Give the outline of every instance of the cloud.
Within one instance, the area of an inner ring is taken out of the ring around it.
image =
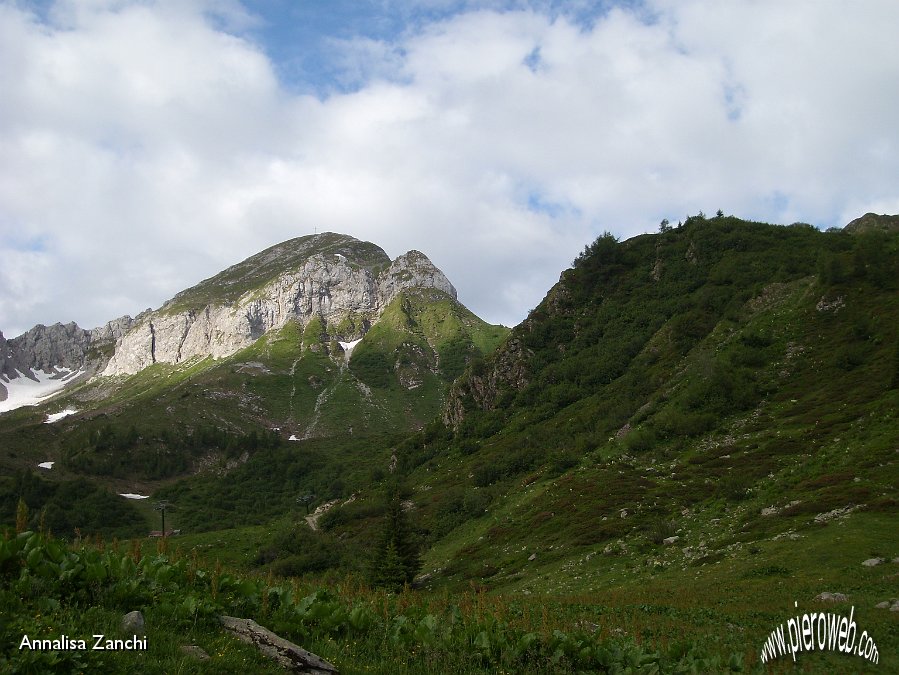
[[[781,222],[806,221],[827,227],[897,203],[899,101],[891,94],[899,69],[889,30],[899,22],[899,5],[870,1],[862,13],[848,3],[815,1],[734,3],[656,0],[587,12],[585,4],[424,1],[408,8],[404,30],[321,37],[329,76],[338,86],[301,94],[259,32],[268,20],[234,1],[57,1],[42,17],[0,1],[0,247],[0,327],[8,337],[39,323],[74,320],[86,327],[145,308],[275,242],[328,229],[375,241],[393,257],[415,247],[427,253],[458,287],[461,300],[487,320],[514,324],[535,306],[578,252],[605,229],[623,238],[704,209]]]

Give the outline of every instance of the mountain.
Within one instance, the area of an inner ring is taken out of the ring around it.
[[[577,593],[625,582],[639,584],[664,571],[675,584],[679,574],[706,575],[726,568],[739,579],[787,578],[806,598],[838,585],[846,565],[899,555],[883,538],[896,526],[899,474],[895,457],[899,406],[899,235],[884,232],[820,231],[807,225],[776,226],[728,217],[694,217],[667,232],[620,241],[607,234],[592,242],[534,310],[491,354],[474,360],[453,383],[438,421],[380,452],[368,449],[366,471],[345,475],[343,499],[353,492],[353,503],[331,510],[322,522],[330,534],[361,546],[376,521],[379,482],[391,456],[408,487],[407,496],[426,545],[424,585],[462,589],[469,583],[515,592]],[[167,493],[201,511],[204,496],[226,488],[224,480],[184,485]],[[253,484],[266,469],[261,457],[228,474],[227,483]],[[292,487],[288,481],[269,481],[266,488],[278,506],[268,517],[284,512]],[[821,551],[833,550],[838,536],[850,542],[831,563],[820,560]],[[297,467],[289,456],[269,457],[285,476]],[[881,587],[852,576],[854,583],[873,599]],[[791,555],[789,570],[779,559]],[[801,549],[784,550],[801,539]]]
[[[0,435],[9,451],[0,463],[10,470],[58,457],[56,469],[94,477],[111,475],[145,481],[163,480],[229,459],[227,447],[250,434],[267,439],[272,432],[283,442],[333,436],[405,432],[421,428],[439,413],[449,384],[471,360],[485,356],[504,338],[509,329],[486,324],[457,301],[455,288],[424,254],[413,250],[392,260],[378,246],[343,235],[328,233],[294,239],[272,247],[175,296],[160,307],[88,332],[72,324],[36,328],[7,343],[4,362],[10,390],[31,392],[10,403],[45,404],[38,409],[23,408],[0,417]],[[38,396],[65,386],[64,390],[47,400]]]
[[[851,233],[860,233],[881,230],[879,231],[892,232],[899,231],[899,215],[893,215],[868,213],[852,221],[845,226],[845,231]]]
[[[158,310],[144,315],[124,336],[102,374],[107,375],[133,374],[156,362],[177,364],[199,357],[222,358],[250,345],[269,330],[282,328],[288,321],[297,321],[302,327],[319,318],[332,339],[349,342],[359,339],[398,295],[411,288],[432,288],[456,299],[456,290],[441,272],[419,251],[411,251],[393,261],[378,246],[343,235],[326,233],[294,239],[272,247],[175,296]]]
[[[147,310],[133,320],[128,315],[93,330],[80,329],[75,323],[38,326],[10,341],[2,356],[2,374],[11,379],[19,375],[14,371],[67,369],[112,375],[133,374],[157,362],[177,364],[198,357],[224,358],[249,345],[266,332],[295,319],[304,325],[318,315],[337,330],[334,338],[357,339],[398,294],[409,288],[434,288],[456,299],[455,288],[424,254],[413,250],[393,261],[378,246],[343,235],[326,233],[298,238],[275,245],[176,295],[157,311]]]
[[[126,316],[91,330],[80,329],[74,322],[64,325],[60,323],[50,326],[38,325],[20,336],[6,341],[0,332],[0,412],[34,404],[76,382],[82,382],[102,369],[114,349],[117,340],[130,328],[132,320]]]
[[[83,381],[85,377],[71,378],[71,374],[112,376],[133,375],[156,363],[177,365],[205,358],[222,359],[248,347],[270,331],[280,331],[293,322],[299,330],[316,330],[331,342],[330,351],[351,350],[399,296],[429,288],[435,301],[446,298],[452,306],[456,298],[455,288],[424,254],[412,250],[392,261],[378,246],[343,235],[326,233],[293,239],[271,247],[176,295],[156,311],[147,310],[134,319],[125,316],[91,332],[73,324],[36,327],[19,337],[4,343],[0,373],[7,386],[18,377],[39,381],[38,371],[55,382]],[[428,367],[437,372],[436,359]],[[471,315],[464,321],[472,326]]]
[[[176,505],[167,522],[182,530],[179,547],[250,570],[284,576],[364,574],[373,542],[398,499],[424,563],[414,585],[436,591],[463,592],[479,613],[500,592],[495,611],[521,618],[538,606],[546,636],[556,621],[688,653],[687,638],[753,658],[771,630],[797,613],[834,607],[876,638],[886,668],[899,646],[889,610],[895,586],[899,513],[899,233],[876,226],[822,232],[803,223],[785,226],[698,215],[675,228],[622,241],[607,233],[588,245],[537,307],[512,332],[485,324],[458,303],[423,256],[389,263],[374,247],[322,251],[315,240],[295,244],[214,277],[140,318],[118,342],[136,355],[114,363],[148,363],[137,373],[100,376],[66,390],[52,405],[81,411],[45,425],[47,406],[0,415],[0,512],[12,523],[19,497],[55,532],[89,531],[122,536],[146,530],[158,515],[110,493],[141,492]],[[195,342],[235,351],[214,358],[168,347],[176,337],[213,324],[232,337]],[[845,670],[847,654],[824,654],[812,662],[826,672]],[[57,462],[40,477],[30,469],[47,460]],[[312,281],[292,280],[297,268]]]
[[[744,573],[753,566],[748,549],[772,549],[778,539],[805,539],[808,552],[835,545],[838,531],[856,541],[845,553],[862,561],[880,547],[894,556],[899,552],[877,536],[897,524],[899,473],[895,443],[899,433],[899,233],[855,228],[824,233],[804,225],[780,227],[728,218],[692,217],[678,229],[619,242],[608,233],[590,245],[529,316],[490,357],[470,367],[452,386],[443,415],[452,439],[442,452],[460,460],[443,479],[443,499],[434,484],[427,510],[441,532],[451,527],[430,561],[447,579],[479,578],[478,570],[488,567],[490,585],[576,592],[592,579],[596,584],[636,568],[663,570],[725,561]],[[837,582],[838,569],[800,555],[790,561],[790,570]],[[469,490],[475,488],[490,514],[464,525]],[[533,551],[545,562],[531,564],[517,551]],[[553,577],[559,569],[573,570],[568,576]]]

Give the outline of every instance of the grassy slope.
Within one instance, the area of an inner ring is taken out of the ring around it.
[[[304,328],[292,322],[229,358],[218,361],[210,359],[174,366],[158,364],[128,378],[100,379],[53,402],[53,409],[71,407],[81,411],[52,425],[43,424],[45,408],[26,408],[3,417],[0,463],[7,477],[0,480],[5,518],[11,518],[21,487],[17,472],[34,470],[38,462],[55,460],[53,471],[38,472],[54,484],[89,476],[115,492],[150,494],[199,469],[206,473],[198,479],[213,495],[220,473],[250,460],[246,486],[237,488],[236,501],[206,505],[210,519],[203,529],[230,523],[259,522],[247,513],[234,520],[222,515],[244,503],[242,498],[265,485],[265,463],[279,461],[285,472],[276,478],[278,493],[291,504],[288,491],[303,489],[324,498],[368,481],[368,473],[358,477],[349,466],[367,466],[345,457],[361,451],[377,456],[382,470],[389,464],[391,440],[380,441],[384,433],[394,434],[416,429],[437,415],[450,378],[441,367],[441,349],[458,344],[456,369],[464,367],[465,359],[483,356],[479,345],[492,349],[508,330],[487,325],[442,292],[408,292],[397,298],[356,349],[386,365],[383,374],[355,368],[336,341],[345,326],[330,327],[315,319]],[[34,516],[49,494],[49,489],[28,491]],[[317,438],[346,437],[337,443],[295,442],[286,440],[291,436]],[[147,516],[147,525],[135,525],[137,533],[157,520],[144,501],[135,506]],[[273,428],[280,440],[281,449],[267,449]],[[133,521],[133,503],[122,501],[122,508]],[[318,464],[309,470],[307,457],[319,457]],[[234,476],[227,487],[220,494],[230,493]],[[277,498],[265,513],[271,516]]]
[[[340,456],[328,469],[348,478],[333,494],[359,493],[352,512],[331,531],[362,547],[377,519],[363,505],[377,503],[378,485],[391,454],[397,455],[427,548],[424,570],[432,575],[424,584],[438,594],[472,587],[489,589],[514,602],[547,607],[558,625],[588,621],[607,632],[669,642],[688,636],[753,658],[767,632],[792,615],[794,599],[802,610],[830,607],[812,600],[822,590],[849,594],[836,610],[845,614],[854,605],[859,626],[876,638],[886,672],[899,670],[895,615],[872,607],[894,594],[897,565],[860,566],[868,557],[896,558],[897,468],[897,348],[896,237],[872,240],[722,219],[688,222],[682,230],[592,249],[511,337],[525,345],[527,384],[521,388],[502,382],[481,401],[463,400],[467,415],[455,434],[432,427],[403,441],[368,439],[366,452],[350,438],[319,441],[321,456]],[[390,311],[352,357],[371,351],[368,367],[343,373],[377,384],[398,345],[407,345],[401,366],[416,376],[433,376],[431,356],[453,340],[440,328],[466,322],[463,313],[432,318],[408,297]],[[250,566],[255,551],[280,525],[265,529],[232,529],[181,540],[183,546],[207,546],[210,558],[230,549],[232,563]],[[288,456],[266,484],[253,487],[266,460],[262,454],[226,480],[249,497],[278,484],[282,500],[302,485],[278,481],[296,462]],[[810,669],[865,668],[861,661],[840,655],[803,656]],[[462,377],[463,393],[484,392],[488,378],[477,378],[503,359],[502,352]],[[281,379],[256,392],[273,407],[291,380]],[[243,360],[275,358],[278,337]],[[300,335],[283,340],[282,371]],[[820,523],[815,517],[836,509],[853,509]],[[680,537],[672,546],[660,542],[668,536]],[[779,509],[775,515],[761,516],[767,506]],[[304,381],[321,370],[310,365]],[[822,297],[836,309],[819,308]]]
[[[875,555],[890,559],[899,555],[895,535],[899,477],[896,463],[899,393],[894,386],[899,302],[889,271],[896,270],[896,237],[887,240],[880,269],[858,275],[858,243],[845,235],[746,225],[757,236],[740,240],[742,223],[694,223],[684,231],[628,243],[637,263],[623,255],[595,269],[577,270],[512,334],[533,348],[529,386],[520,392],[499,390],[488,414],[473,406],[452,443],[431,450],[434,457],[412,474],[420,520],[433,530],[460,522],[430,548],[424,563],[433,588],[458,588],[473,582],[501,592],[589,596],[594,603],[611,592],[620,606],[647,603],[680,606],[704,619],[687,631],[704,634],[710,625],[741,624],[752,639],[732,633],[730,642],[757,647],[779,614],[785,620],[794,600],[819,608],[812,600],[821,591],[845,592],[871,630],[894,655],[899,644],[891,615],[872,606],[890,597],[895,564],[867,569],[860,562]],[[682,276],[659,290],[646,278],[658,258]],[[834,255],[845,271],[827,283],[815,271]],[[638,632],[650,637],[653,609],[634,620]],[[479,492],[484,514],[476,518],[468,505]],[[821,298],[843,303],[836,311],[819,308]],[[848,508],[851,513],[820,521],[823,513]],[[697,269],[686,259],[692,245],[700,261]],[[780,512],[763,518],[761,510],[773,506]],[[660,542],[671,535],[680,537],[673,546]],[[607,370],[609,357],[624,368]]]

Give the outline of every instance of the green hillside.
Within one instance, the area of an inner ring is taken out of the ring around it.
[[[5,478],[0,478],[0,508],[9,522],[19,496],[25,496],[34,511],[48,505],[51,516],[64,509],[64,501],[52,498],[58,482],[91,485],[87,478],[120,492],[147,494],[180,477],[197,473],[217,476],[250,461],[269,462],[263,452],[281,452],[293,457],[303,439],[346,437],[345,445],[364,447],[368,436],[396,435],[419,429],[439,414],[450,382],[472,358],[481,358],[501,341],[509,329],[485,323],[441,291],[415,289],[400,294],[349,354],[338,342],[348,332],[353,316],[344,317],[339,325],[329,325],[319,317],[302,328],[293,321],[278,331],[270,331],[246,349],[222,360],[205,359],[177,366],[157,364],[127,378],[100,378],[53,402],[54,409],[74,408],[80,412],[53,424],[44,424],[44,409],[25,408],[3,416],[0,426],[0,462]],[[134,506],[109,494],[112,501],[103,508],[133,523],[132,534],[147,530],[145,519],[133,517]],[[337,476],[330,456],[321,463],[309,487],[324,495]],[[56,533],[72,532],[79,519],[55,517],[47,521]],[[98,521],[89,505],[80,526],[95,528]],[[55,461],[52,471],[37,470],[38,462]],[[269,516],[281,502],[268,500]]]
[[[513,646],[497,647],[481,667],[605,671],[600,658],[583,642],[583,662],[550,637],[587,631],[600,645],[619,638],[640,643],[647,672],[703,672],[757,665],[762,643],[777,625],[803,611],[850,613],[878,644],[880,664],[833,652],[802,654],[799,665],[809,672],[899,672],[899,636],[894,612],[875,606],[895,598],[899,548],[899,233],[872,221],[858,229],[821,232],[807,225],[778,226],[700,214],[673,229],[620,242],[607,233],[588,246],[523,323],[510,332],[486,324],[436,290],[410,291],[396,298],[347,358],[337,341],[352,332],[318,322],[288,326],[228,359],[174,368],[154,366],[102,395],[103,382],[69,394],[85,411],[49,426],[35,410],[3,416],[4,517],[11,524],[19,495],[58,507],[63,483],[87,479],[104,487],[141,486],[176,505],[171,525],[183,530],[178,547],[245,573],[313,579],[343,592],[371,576],[390,520],[405,519],[402,543],[414,542],[422,559],[413,594],[394,596],[400,604],[447,608],[447,598],[480,598],[469,611],[492,626],[456,645],[467,654],[517,627],[541,636],[540,661],[515,661]],[[116,532],[157,515],[143,502],[115,521]],[[53,490],[23,469],[54,458]],[[424,672],[442,660],[411,636],[407,648],[435,658],[408,672]],[[329,659],[346,655],[350,643],[327,642]],[[696,645],[720,660],[697,661]],[[844,594],[835,604],[819,597],[824,592]],[[93,497],[80,506],[89,521]],[[42,503],[30,504],[36,525]]]
[[[456,429],[442,450],[444,498],[425,506],[437,523],[456,514],[459,524],[443,538],[428,559],[444,579],[486,578],[490,585],[574,592],[617,575],[613,568],[635,564],[650,570],[699,565],[740,558],[777,536],[821,537],[822,522],[850,523],[864,517],[895,524],[899,479],[896,464],[899,398],[899,238],[895,234],[819,232],[808,226],[777,227],[733,219],[696,217],[674,231],[617,242],[608,234],[591,244],[532,314],[486,362],[470,369],[454,386],[446,418]],[[490,513],[474,524],[459,507],[477,488]],[[873,531],[868,546],[856,551],[860,563],[876,549],[894,557],[896,541],[879,540]],[[567,563],[579,573],[562,577],[549,571]],[[661,544],[667,537],[678,537],[674,546]],[[541,552],[531,563],[524,552]]]

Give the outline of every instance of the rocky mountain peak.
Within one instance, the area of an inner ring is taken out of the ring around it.
[[[161,307],[160,311],[177,312],[185,310],[198,311],[211,304],[222,306],[237,303],[245,293],[264,287],[291,270],[300,269],[314,258],[336,262],[341,259],[357,267],[368,269],[390,265],[390,258],[381,248],[369,242],[364,242],[347,235],[328,232],[291,239],[268,248],[179,293]]]
[[[54,324],[50,326],[38,324],[24,334],[7,340],[0,334],[0,374],[13,379],[21,373],[28,376],[31,371],[53,372],[58,369],[95,372],[104,366],[117,341],[131,327],[132,319],[126,316],[109,322],[103,326],[89,330],[82,329],[74,322]]]
[[[11,341],[13,350],[17,357],[15,365],[23,372],[27,369],[35,369],[47,372],[58,366],[75,370],[83,365],[90,340],[90,332],[80,328],[73,321],[67,324],[57,323],[49,327],[39,324],[20,336]]]
[[[114,354],[103,371],[104,375],[131,374],[157,362],[173,364],[202,357],[224,358],[249,345],[268,331],[282,327],[290,320],[304,326],[317,317],[325,326],[350,325],[359,327],[359,331],[375,323],[382,312],[399,293],[411,288],[434,288],[456,299],[456,291],[444,274],[420,251],[410,251],[392,261],[380,247],[345,235],[329,232],[292,239],[271,247],[178,294],[158,310],[138,318],[118,341]],[[340,336],[347,339],[362,337],[345,335]]]
[[[384,299],[384,306],[404,289],[409,287],[430,288],[435,288],[444,292],[456,299],[457,293],[455,288],[441,271],[422,252],[415,250],[411,250],[405,254],[397,257],[386,271],[378,276],[380,294]]]
[[[890,215],[884,214],[866,213],[866,214],[852,221],[845,226],[844,231],[851,233],[861,233],[878,230],[885,231],[899,231],[899,215]]]
[[[196,358],[224,358],[248,346],[271,329],[280,329],[291,320],[303,327],[316,318],[334,338],[355,341],[375,323],[391,301],[406,290],[416,288],[433,289],[456,300],[456,290],[443,273],[420,251],[412,250],[392,260],[380,246],[342,234],[327,232],[291,239],[268,248],[179,293],[156,310],[146,310],[133,319],[125,316],[90,331],[73,324],[37,325],[23,335],[7,340],[0,335],[0,373],[12,380],[22,374],[32,379],[34,372],[56,373],[59,369],[111,376],[136,373],[155,363],[175,364]]]

